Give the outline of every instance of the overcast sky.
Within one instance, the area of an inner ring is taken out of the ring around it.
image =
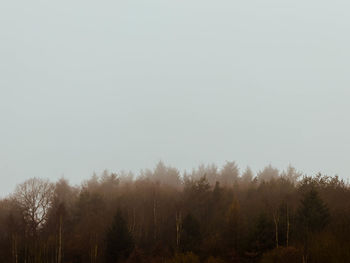
[[[138,171],[143,168],[151,168],[160,160],[178,168],[190,170],[202,163],[215,163],[220,166],[227,160],[235,160],[242,170],[249,164],[255,172],[270,164],[282,170],[289,164],[310,175],[320,171],[329,175],[337,174],[346,179],[350,176],[350,32],[349,1],[261,0],[216,1],[198,0],[134,0],[92,1],[83,0],[23,1],[0,1],[0,196],[12,192],[15,185],[31,177],[46,177],[55,180],[63,175],[74,184],[90,177],[93,172],[127,170]]]

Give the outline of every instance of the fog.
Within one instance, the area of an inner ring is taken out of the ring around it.
[[[141,168],[153,167],[160,159],[182,170],[191,170],[201,164],[215,163],[220,166],[227,161],[236,161],[242,171],[249,164],[255,173],[270,163],[281,170],[290,164],[311,176],[319,171],[329,175],[337,174],[343,179],[349,178],[350,135],[349,103],[350,19],[348,13],[350,5],[348,1],[229,1],[155,1],[28,1],[1,1],[0,6],[0,172],[1,179],[0,196],[12,192],[16,184],[34,176],[55,179],[63,176],[73,183],[79,183],[94,172],[128,170],[138,173]]]

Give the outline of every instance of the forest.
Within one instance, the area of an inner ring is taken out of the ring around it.
[[[241,171],[235,162],[226,162],[221,168],[214,165],[201,165],[190,172],[183,172],[160,161],[153,169],[142,170],[139,174],[105,171],[101,174],[95,174],[79,185],[71,185],[65,177],[55,182],[41,178],[31,178],[17,185],[13,193],[0,200],[0,261],[7,263],[215,263],[235,262],[288,263],[294,262],[313,263],[350,262],[350,191],[349,184],[337,176],[329,176],[319,173],[309,177],[291,166],[281,171],[270,165],[255,174],[249,167]]]

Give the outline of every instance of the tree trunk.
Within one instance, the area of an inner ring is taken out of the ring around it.
[[[94,262],[96,263],[97,261],[98,249],[98,245],[96,242],[95,246],[94,255]]]
[[[181,225],[182,221],[181,212],[177,213],[176,214],[176,241],[177,249],[179,249],[181,234]]]
[[[14,234],[12,236],[12,259],[13,263],[18,263],[18,252],[17,245],[18,247],[17,242],[17,236],[18,235]]]
[[[275,236],[276,248],[280,247],[279,246],[278,230],[278,228],[279,218],[277,214],[279,212],[274,212],[273,214],[273,218],[275,226]]]
[[[133,208],[133,216],[132,231],[133,235],[135,231],[136,219],[135,212],[135,208]]]
[[[289,215],[288,204],[286,208],[287,220],[287,225],[286,240],[286,245],[288,248],[289,244],[289,240],[290,224]]]
[[[157,220],[156,207],[157,203],[156,205],[156,199],[154,198],[153,210],[154,224],[154,240],[157,240]]]
[[[57,262],[60,263],[62,262],[62,215],[60,215],[59,224],[59,230],[58,247],[58,257]]]

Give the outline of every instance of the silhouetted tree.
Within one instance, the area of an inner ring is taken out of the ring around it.
[[[301,200],[301,204],[297,212],[298,214],[298,219],[300,224],[303,228],[303,231],[308,232],[314,232],[322,230],[327,224],[329,220],[329,210],[325,204],[320,198],[317,191],[313,189],[305,194],[303,199]]]
[[[197,219],[190,214],[188,214],[184,219],[182,225],[181,246],[182,250],[185,252],[196,252],[200,244],[201,238],[200,225]]]
[[[264,214],[260,214],[256,223],[255,230],[253,233],[253,240],[252,246],[253,244],[253,249],[259,254],[261,254],[268,250],[272,249],[273,248],[275,244],[274,233],[274,226],[272,221],[268,219],[268,217]]]
[[[131,253],[133,249],[134,245],[133,239],[130,233],[126,222],[122,215],[121,211],[118,209],[114,217],[113,222],[110,228],[108,229],[106,237],[106,251],[105,255],[106,259],[106,263],[112,263],[119,262],[122,260],[127,258]]]
[[[298,220],[300,227],[299,232],[303,238],[304,248],[304,261],[307,261],[309,257],[310,238],[313,233],[320,231],[326,226],[329,220],[329,213],[328,209],[324,203],[320,198],[317,191],[315,189],[311,189],[310,191],[306,193],[301,201],[301,204],[297,212]]]
[[[178,262],[257,262],[301,262],[300,254],[306,263],[329,263],[348,262],[350,257],[350,205],[350,186],[336,176],[317,175],[300,177],[300,173],[291,166],[281,173],[270,165],[255,177],[249,168],[239,178],[235,163],[227,163],[220,172],[215,165],[201,166],[190,174],[185,173],[181,176],[177,169],[169,167],[160,162],[154,170],[146,170],[136,177],[131,174],[103,172],[100,176],[96,174],[79,186],[70,186],[67,180],[61,179],[54,184],[44,179],[30,179],[17,186],[15,193],[7,198],[0,200],[0,262],[13,263],[39,263],[43,262],[64,263],[106,263],[147,262],[153,263]],[[234,178],[235,183],[221,183],[222,176],[230,180]],[[114,214],[116,206],[121,208]]]

